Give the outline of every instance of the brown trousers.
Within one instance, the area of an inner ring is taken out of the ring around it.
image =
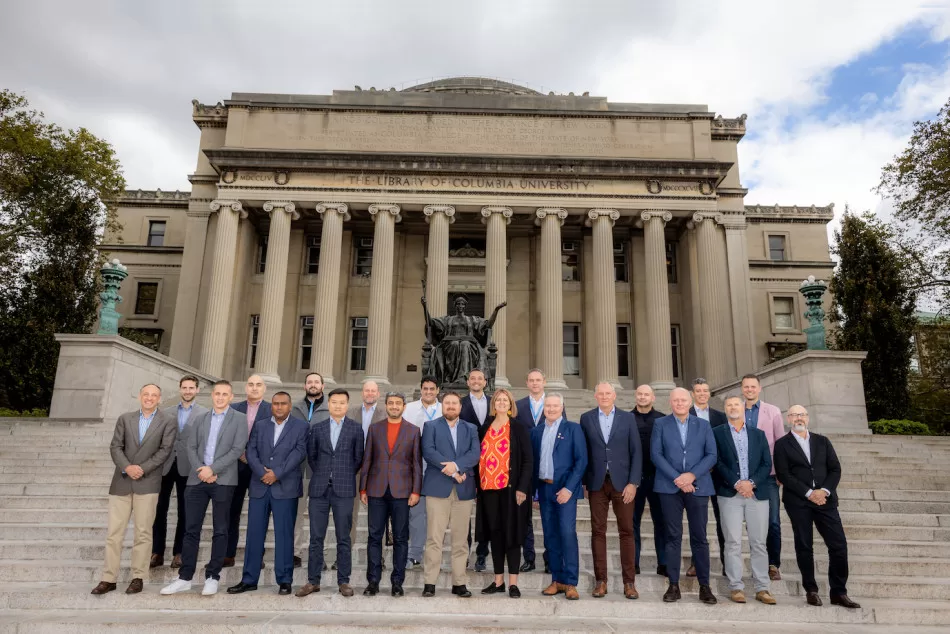
[[[608,475],[600,491],[589,491],[589,500],[591,519],[591,548],[593,556],[595,577],[596,581],[608,581],[607,544],[606,536],[609,508],[612,504],[619,531],[619,538],[623,584],[635,584],[635,558],[636,552],[633,525],[634,501],[624,505],[622,498],[622,489],[615,489]]]

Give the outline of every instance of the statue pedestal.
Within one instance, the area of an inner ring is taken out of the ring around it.
[[[821,350],[806,350],[769,365],[757,372],[762,388],[761,400],[778,406],[784,414],[791,405],[798,404],[806,407],[810,416],[809,428],[818,433],[869,434],[861,365],[868,353]],[[716,388],[712,394],[719,400],[719,408],[726,397],[736,395],[742,397],[739,380]]]

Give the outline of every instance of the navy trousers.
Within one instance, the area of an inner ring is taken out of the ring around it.
[[[186,514],[186,525],[182,556],[182,565],[179,571],[179,579],[191,581],[195,573],[201,532],[208,504],[212,503],[213,528],[212,547],[210,560],[205,570],[205,577],[219,580],[225,554],[229,532],[228,521],[230,506],[235,487],[210,483],[202,483],[187,486],[185,492]]]
[[[281,499],[274,499],[269,489],[262,498],[250,498],[248,525],[242,582],[249,585],[258,585],[261,571],[264,548],[270,516],[273,515],[275,539],[275,579],[278,584],[293,582],[293,553],[294,529],[298,508],[299,498]]]
[[[229,533],[227,539],[226,557],[230,558],[234,558],[236,554],[239,538],[241,520],[245,498],[247,495],[252,474],[250,467],[245,463],[239,460],[237,463],[238,467],[238,483],[233,493],[229,515]]]
[[[185,492],[188,476],[180,476],[177,467],[177,460],[187,458],[176,458],[168,474],[163,477],[156,509],[156,516],[153,525],[153,536],[152,553],[163,557],[166,547],[167,527],[171,493],[175,490],[177,509],[177,518],[172,551],[172,555],[181,555],[185,530]]]
[[[367,581],[372,584],[379,584],[382,570],[382,542],[387,523],[392,522],[393,554],[393,569],[391,575],[391,583],[402,587],[405,577],[405,568],[408,556],[409,534],[409,511],[408,498],[394,498],[388,488],[384,497],[368,497],[368,523],[369,527],[368,550]]]
[[[659,494],[667,529],[667,537],[666,558],[669,583],[679,583],[682,558],[681,554],[683,531],[682,522],[684,508],[687,516],[690,544],[698,580],[701,585],[709,585],[710,571],[709,549],[706,534],[709,496],[700,496],[679,492],[672,494]]]
[[[768,564],[780,568],[781,562],[781,550],[782,546],[780,512],[781,507],[780,500],[780,492],[775,476],[769,476],[768,480],[769,494],[769,524],[767,538]]]
[[[333,515],[337,546],[337,584],[349,584],[352,566],[350,533],[353,519],[353,497],[343,497],[335,495],[329,486],[321,497],[309,497],[310,537],[308,564],[308,582],[319,586],[324,563],[324,545],[331,509]]]
[[[641,549],[641,522],[647,502],[649,503],[654,532],[654,543],[658,565],[666,565],[666,545],[667,541],[666,528],[659,496],[654,490],[654,476],[642,478],[641,484],[637,489],[634,505],[634,531],[636,551],[635,563],[639,568]]]
[[[556,499],[558,491],[554,485],[541,482],[538,493],[545,551],[553,582],[574,586],[578,584],[579,568],[579,549],[577,535],[577,502],[574,498],[563,504],[559,504]]]

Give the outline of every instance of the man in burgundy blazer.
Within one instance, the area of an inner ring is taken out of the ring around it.
[[[389,392],[385,400],[387,420],[370,424],[360,476],[360,496],[362,503],[367,504],[369,529],[367,579],[368,585],[363,595],[372,596],[378,593],[382,567],[382,541],[387,523],[392,522],[393,548],[393,570],[391,576],[392,596],[404,596],[403,585],[408,552],[409,532],[409,508],[419,503],[422,484],[421,432],[419,428],[402,417],[405,409],[405,397],[402,393]]]

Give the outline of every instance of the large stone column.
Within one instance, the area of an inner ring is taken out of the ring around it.
[[[661,211],[643,211],[641,215],[641,221],[644,229],[647,320],[651,369],[649,374],[652,378],[651,384],[661,405],[675,385],[673,378],[671,332],[668,280],[666,262],[665,238],[664,225],[672,219],[672,213]]]
[[[541,228],[541,245],[538,263],[538,291],[540,324],[539,337],[538,364],[547,377],[547,385],[550,390],[566,389],[563,374],[563,300],[561,270],[561,227],[568,214],[563,208],[541,208],[536,211],[537,218],[536,222]]]
[[[427,261],[426,286],[427,305],[431,316],[443,316],[447,314],[448,275],[449,227],[454,221],[455,207],[448,205],[431,205],[424,207],[423,211],[430,226]]]
[[[369,206],[369,212],[375,223],[372,272],[370,280],[370,300],[368,326],[368,340],[366,374],[367,380],[373,380],[382,387],[390,385],[388,374],[392,315],[392,307],[395,224],[401,220],[400,207],[394,204],[374,204]]]
[[[755,338],[750,299],[751,295],[750,286],[748,256],[745,225],[725,225],[727,259],[732,312],[737,376],[741,376],[755,370]]]
[[[588,386],[593,387],[600,382],[607,382],[619,389],[618,371],[615,274],[613,258],[613,238],[612,227],[621,214],[615,209],[591,209],[588,213],[588,224],[592,227],[593,239],[593,282],[594,318],[587,331],[594,346],[594,381],[588,381]]]
[[[247,213],[243,211],[241,202],[234,200],[215,200],[210,203],[211,213],[218,212],[207,312],[200,363],[200,368],[205,372],[216,377],[222,377],[226,338],[230,313],[234,274],[235,255],[239,220],[247,217]]]
[[[316,212],[322,216],[323,223],[314,315],[313,348],[311,370],[321,373],[325,383],[334,384],[334,357],[339,298],[341,251],[344,221],[349,220],[348,206],[344,203],[321,203],[316,206]]]
[[[293,202],[275,201],[264,203],[263,208],[270,216],[266,262],[260,316],[260,326],[258,342],[258,351],[255,370],[267,384],[279,385],[281,381],[278,370],[281,330],[285,305],[288,255],[291,221],[299,218]]]
[[[172,331],[172,337],[169,353],[170,357],[189,365],[196,365],[193,355],[195,328],[203,265],[204,261],[209,217],[211,212],[203,205],[201,209],[187,209],[186,229]]]
[[[703,348],[699,343],[702,339],[702,332],[703,328],[701,307],[702,303],[700,289],[696,225],[692,222],[687,222],[688,245],[687,243],[690,287],[689,302],[690,300],[691,330],[689,336],[690,347],[694,361],[694,372],[701,377],[705,377],[706,369]]]
[[[482,207],[481,213],[487,228],[485,318],[489,317],[496,306],[507,300],[507,245],[506,228],[513,214],[511,207]],[[497,348],[495,375],[495,387],[511,387],[506,370],[507,348],[507,307],[499,312],[494,325],[492,335]]]
[[[700,332],[706,369],[706,377],[712,387],[717,387],[732,377],[728,371],[734,351],[729,349],[732,328],[724,309],[729,310],[728,282],[722,275],[719,258],[723,246],[716,225],[722,223],[723,215],[719,213],[698,212],[693,215],[692,221],[696,225],[702,323],[702,327]]]

